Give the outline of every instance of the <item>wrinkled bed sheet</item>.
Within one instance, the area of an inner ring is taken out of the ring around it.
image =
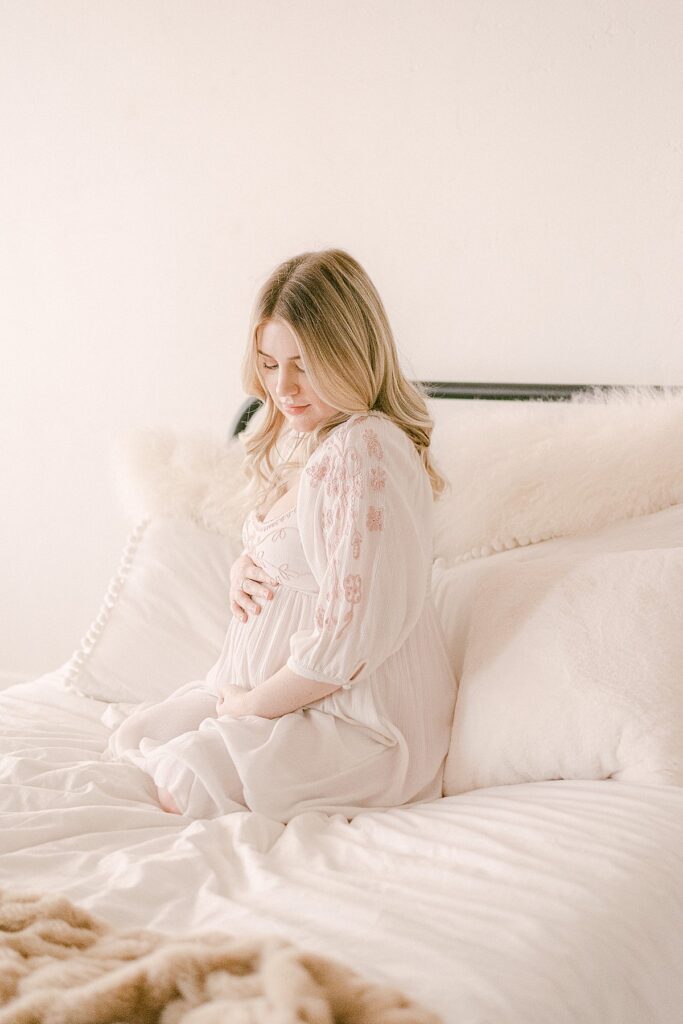
[[[683,789],[608,782],[545,782],[481,790],[406,809],[361,814],[352,821],[311,811],[284,825],[249,811],[206,821],[190,821],[164,813],[156,803],[151,781],[133,766],[98,761],[109,732],[99,719],[106,704],[63,691],[55,672],[0,692],[0,886],[58,891],[119,927],[143,926],[170,933],[220,929],[230,933],[275,933],[351,966],[369,979],[392,984],[457,1024],[680,1024],[683,990]]]

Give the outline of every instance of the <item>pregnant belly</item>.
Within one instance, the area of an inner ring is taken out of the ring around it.
[[[245,623],[231,616],[220,657],[207,677],[207,681],[217,693],[223,682],[251,689],[263,682],[284,666],[290,653],[289,641],[292,634],[301,629],[312,627],[317,595],[287,588],[282,584],[276,591],[273,601],[264,601],[259,614],[250,614]]]

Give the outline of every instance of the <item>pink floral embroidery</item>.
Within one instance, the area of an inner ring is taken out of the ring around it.
[[[325,477],[328,471],[329,465],[329,455],[324,454],[320,460],[311,465],[306,467],[306,473],[311,479],[312,486],[317,486]]]
[[[386,480],[386,475],[384,471],[381,467],[372,467],[370,471],[370,487],[374,490],[380,490],[384,489]]]
[[[363,436],[366,441],[367,450],[368,454],[379,459],[383,459],[383,450],[377,434],[373,429],[368,428],[363,432]]]
[[[277,572],[273,575],[282,582],[289,580],[293,580],[299,577],[307,575],[290,568],[289,563],[281,563],[277,568]],[[272,565],[275,563],[266,563]]]
[[[369,426],[360,433],[352,433],[353,428],[371,417],[363,416],[338,429],[324,443],[326,454],[308,469],[312,487],[324,482],[325,495],[322,503],[321,526],[330,560],[327,575],[329,586],[326,594],[321,593],[315,615],[316,626],[321,630],[333,633],[335,642],[340,640],[353,620],[355,609],[362,603],[364,586],[361,574],[347,573],[340,588],[338,558],[346,546],[354,560],[359,558],[366,531],[379,533],[384,527],[384,508],[371,504],[362,516],[366,491],[384,491],[387,473],[378,465],[368,467],[368,456],[379,461],[384,454],[377,432]],[[365,452],[357,443],[362,438]]]
[[[334,558],[331,563],[332,567],[332,579],[329,591],[327,595],[327,599],[328,603],[331,603],[342,595],[339,583],[338,571],[336,558]]]
[[[325,615],[321,612],[318,618],[321,630],[327,630],[331,632],[335,632],[337,625],[337,617],[331,612],[327,615]],[[335,639],[338,639],[340,634],[336,633]]]
[[[323,532],[327,533],[332,530],[334,524],[335,514],[333,509],[325,509],[323,513],[322,522]]]
[[[361,599],[361,576],[349,574],[344,578],[344,592],[346,601],[352,604],[359,603]]]
[[[350,496],[362,494],[362,467],[360,457],[354,448],[350,447],[341,454],[341,458],[337,459],[327,472],[325,480],[327,496],[332,499],[337,499],[345,506]]]
[[[340,627],[336,635],[336,639],[340,639],[348,626],[351,622],[353,617],[353,604],[351,606],[346,614],[343,619]]]
[[[373,506],[370,506],[367,511],[366,524],[370,531],[379,531],[383,530],[384,522],[384,509]]]

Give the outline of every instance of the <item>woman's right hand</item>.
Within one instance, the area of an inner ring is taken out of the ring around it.
[[[246,622],[249,614],[260,614],[261,607],[253,598],[262,597],[266,600],[273,600],[275,589],[279,584],[277,580],[273,580],[266,571],[255,563],[248,554],[241,554],[233,564],[230,571],[230,607],[233,615],[241,621]]]

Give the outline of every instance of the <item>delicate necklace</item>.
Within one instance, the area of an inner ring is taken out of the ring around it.
[[[305,436],[305,432],[297,432],[293,431],[293,432],[297,439],[292,446],[287,456],[287,460],[283,459],[282,461],[289,461],[296,450],[303,440]],[[276,450],[281,459],[282,457],[276,442]]]
[[[296,436],[296,440],[292,446],[285,461],[282,456],[276,441],[275,448],[276,452],[283,462],[291,460],[294,453],[305,437],[305,432],[299,432],[291,431]],[[288,489],[288,484],[285,478],[277,485],[275,492],[278,497],[284,495]],[[292,471],[292,467],[289,467],[284,477],[288,476]]]

